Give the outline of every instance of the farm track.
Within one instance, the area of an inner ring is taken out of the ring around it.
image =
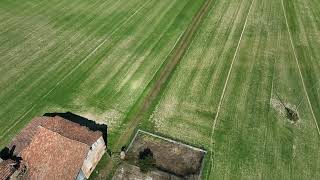
[[[320,175],[319,128],[320,118],[320,76],[319,69],[320,45],[319,2],[315,0],[306,1],[298,0],[215,0],[211,2],[209,13],[195,30],[194,36],[191,40],[185,37],[188,31],[192,31],[192,23],[207,0],[192,1],[170,0],[141,0],[125,1],[102,0],[86,1],[50,0],[39,1],[1,0],[0,6],[0,87],[0,146],[4,145],[35,116],[41,115],[46,112],[56,112],[69,111],[105,124],[109,125],[108,146],[114,152],[118,152],[120,147],[128,142],[137,128],[163,135],[205,149],[209,152],[205,159],[203,178],[212,179],[319,179]],[[284,102],[296,107],[299,113],[299,122],[292,124],[278,108],[276,93],[282,98]],[[114,158],[103,157],[96,170],[101,173],[99,179],[109,178],[118,162],[116,154]],[[124,25],[120,27],[123,22],[148,1],[152,1]],[[111,40],[101,45],[108,35]],[[92,178],[97,178],[100,173],[93,173]]]
[[[138,109],[130,119],[129,123],[126,124],[126,128],[122,132],[120,136],[116,141],[116,142],[112,148],[115,151],[119,149],[128,142],[134,131],[141,121],[142,121],[145,114],[150,108],[163,89],[164,89],[171,75],[174,71],[176,67],[179,63],[192,42],[193,38],[197,31],[202,21],[207,14],[210,9],[210,5],[212,4],[212,0],[206,0],[195,16],[187,29],[178,40],[176,45],[170,54],[168,59],[168,63],[160,70],[153,81],[153,83],[146,96],[142,98],[142,103]],[[99,175],[100,178],[104,177],[108,177],[114,168],[114,163],[110,160],[106,166]]]

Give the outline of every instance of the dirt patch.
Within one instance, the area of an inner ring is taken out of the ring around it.
[[[272,98],[271,100],[271,104],[274,109],[279,112],[281,116],[285,117],[286,119],[292,123],[295,123],[299,121],[299,114],[296,106],[291,104],[287,102],[282,102],[279,100],[275,98]]]
[[[179,180],[182,179],[178,177],[168,173],[162,171],[156,170],[151,171],[147,173],[141,173],[139,167],[125,163],[123,163],[117,170],[115,174],[112,179],[113,180],[140,180],[144,179],[146,180],[150,179],[155,180],[163,180],[167,179],[174,180]]]
[[[156,165],[156,169],[181,178],[184,179],[198,179],[201,173],[203,159],[205,154],[205,151],[168,139],[164,139],[155,135],[156,136],[139,131],[132,143],[127,152],[127,157],[129,162],[135,165],[138,163],[139,157],[139,153],[147,148],[151,149]]]

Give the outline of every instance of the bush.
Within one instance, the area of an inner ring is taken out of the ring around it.
[[[145,148],[143,151],[139,152],[138,166],[140,167],[141,172],[146,173],[153,169],[155,167],[156,163],[155,159],[154,159],[152,151],[148,148]]]

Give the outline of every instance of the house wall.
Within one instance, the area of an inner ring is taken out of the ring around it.
[[[84,161],[83,165],[81,169],[86,178],[89,178],[90,175],[93,171],[98,163],[105,152],[106,151],[106,147],[105,143],[103,139],[103,137],[100,137],[91,147],[90,151],[89,151],[87,156],[85,160]]]
[[[85,180],[86,178],[82,170],[81,169],[76,179],[77,180]]]

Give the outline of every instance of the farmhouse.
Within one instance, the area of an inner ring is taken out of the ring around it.
[[[12,175],[13,166],[8,166],[8,163],[2,163],[7,169],[11,170],[10,173],[4,174],[0,171],[0,177],[10,174],[10,176],[19,176],[24,178],[33,179],[87,179],[90,175],[105,152],[106,146],[102,131],[95,131],[85,126],[59,116],[48,117],[44,116],[35,118],[12,140],[7,149],[10,149],[9,157],[20,157],[19,165],[15,165],[17,171]],[[3,162],[9,161],[14,162],[9,159]]]

